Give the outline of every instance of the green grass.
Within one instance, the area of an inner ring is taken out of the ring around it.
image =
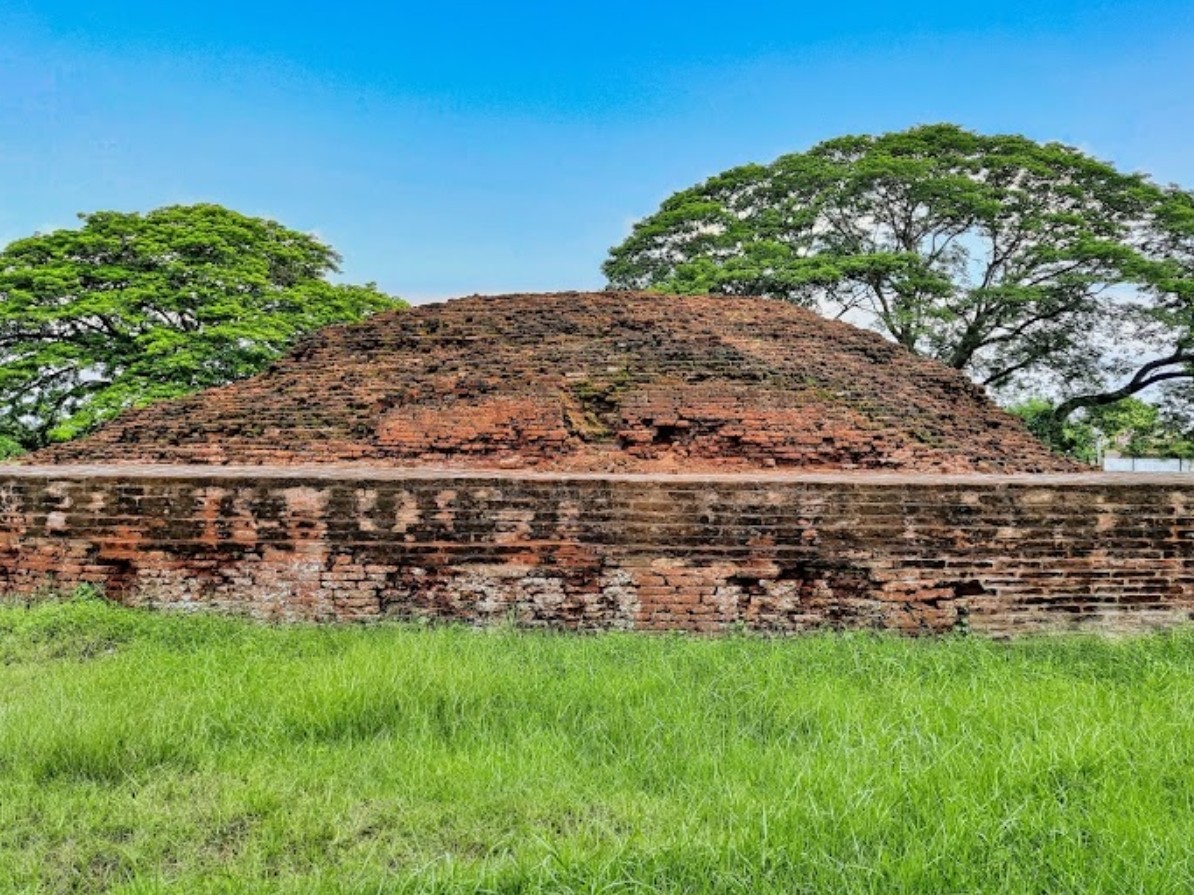
[[[1194,631],[1123,640],[1041,638],[1009,644],[976,639],[908,640],[855,634],[785,639],[623,635],[584,636],[418,627],[267,627],[230,619],[138,613],[93,599],[0,607],[0,892],[239,893],[475,892],[1184,893],[1194,890]]]

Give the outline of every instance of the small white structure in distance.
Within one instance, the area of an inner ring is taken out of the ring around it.
[[[1190,472],[1194,473],[1194,459],[1145,457],[1125,457],[1108,452],[1103,459],[1103,471],[1116,472],[1159,473]]]

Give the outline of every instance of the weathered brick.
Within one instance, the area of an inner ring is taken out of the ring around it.
[[[525,624],[578,628],[722,630],[736,624],[776,633],[827,627],[885,627],[918,634],[963,626],[997,635],[1075,627],[1138,631],[1194,618],[1194,553],[1185,534],[1194,528],[1194,480],[1179,477],[1133,478],[1094,474],[1052,477],[1044,490],[1035,476],[835,475],[654,476],[431,472],[331,467],[131,467],[107,469],[64,467],[12,467],[0,474],[0,588],[22,592],[86,581],[102,583],[113,597],[136,605],[209,607],[272,619],[350,620],[400,616],[483,622],[514,618]],[[339,516],[363,488],[379,508],[404,506],[402,529],[370,530],[361,516]],[[959,538],[953,515],[965,506],[976,529],[1002,536]],[[900,537],[865,523],[877,514],[899,520]],[[703,518],[717,518],[720,543],[709,543]],[[446,527],[439,517],[450,507],[467,523]],[[672,519],[645,526],[636,515],[659,516],[671,506]],[[1131,511],[1108,516],[1104,507],[1131,502]]]
[[[673,297],[627,293],[566,293],[554,295],[469,298],[380,315],[356,325],[323,329],[259,377],[126,414],[94,435],[41,452],[34,462],[200,463],[207,464],[369,463],[373,465],[596,471],[745,471],[787,466],[806,470],[1065,471],[1073,465],[1052,455],[960,373],[906,352],[876,335],[780,302],[757,298]]]

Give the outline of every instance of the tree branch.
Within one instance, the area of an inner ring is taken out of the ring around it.
[[[1128,383],[1112,391],[1075,396],[1063,402],[1054,410],[1052,417],[1054,425],[1060,425],[1074,412],[1080,408],[1111,404],[1137,393],[1153,385],[1164,381],[1182,378],[1194,378],[1194,371],[1188,369],[1164,371],[1164,368],[1179,364],[1194,364],[1194,352],[1179,350],[1167,357],[1157,359],[1143,365]]]

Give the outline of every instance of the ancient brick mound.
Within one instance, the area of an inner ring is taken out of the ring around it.
[[[811,470],[874,469],[952,472],[1031,472],[1072,470],[1072,464],[1050,453],[960,373],[910,354],[872,333],[770,299],[672,296],[627,293],[566,293],[460,299],[377,316],[357,325],[325,328],[258,377],[128,413],[89,437],[39,452],[33,462],[259,464],[368,462],[375,465],[598,471],[739,471],[776,468]]]

